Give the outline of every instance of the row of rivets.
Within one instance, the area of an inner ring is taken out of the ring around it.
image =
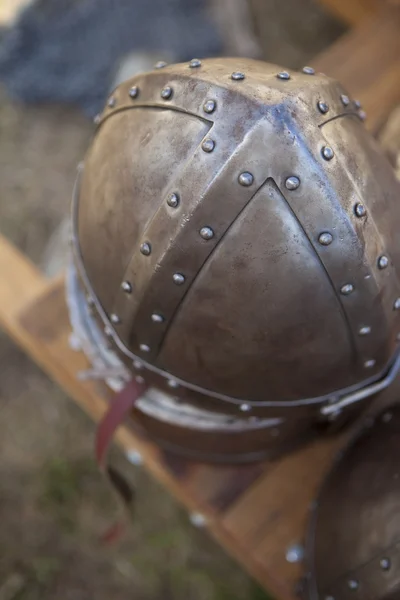
[[[381,559],[379,563],[382,570],[386,571],[390,570],[391,566],[391,562],[390,559],[385,557]],[[353,591],[357,591],[358,590],[360,585],[358,580],[356,579],[348,579],[347,584],[348,588]],[[325,600],[335,600],[334,596],[329,595],[325,596]]]
[[[238,182],[245,187],[252,185],[254,178],[252,174],[248,172],[242,172],[238,178]],[[199,234],[204,240],[208,241],[214,237],[214,232],[212,228],[208,226],[205,226],[200,229]],[[167,204],[173,208],[177,208],[180,200],[178,193],[172,192],[167,198]],[[181,273],[174,273],[172,278],[174,283],[177,285],[183,285],[186,280],[185,276]],[[140,251],[143,255],[147,256],[151,254],[151,245],[148,241],[141,243]],[[153,322],[160,323],[165,320],[161,314],[153,313],[151,317]],[[131,293],[132,289],[130,282],[124,282],[121,286],[124,291]],[[150,352],[150,346],[141,343],[140,348],[143,352]],[[207,141],[212,142],[212,149],[210,144],[208,152],[214,148],[214,142],[211,140],[204,140],[203,145]],[[245,408],[241,408],[241,410],[250,410]],[[212,103],[215,101],[207,101]]]

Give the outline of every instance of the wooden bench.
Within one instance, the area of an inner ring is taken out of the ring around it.
[[[189,510],[202,516],[209,531],[230,554],[274,596],[282,600],[294,600],[296,587],[302,574],[302,562],[290,562],[288,552],[292,546],[303,542],[311,503],[323,477],[337,451],[343,443],[343,438],[336,437],[318,441],[276,462],[240,467],[215,467],[169,457],[151,444],[137,437],[126,427],[121,427],[116,438],[126,452],[140,453],[146,468],[159,481]],[[77,380],[76,373],[88,367],[85,358],[70,348],[68,341],[70,330],[64,296],[64,279],[48,280],[20,253],[5,239],[0,237],[0,326],[97,422],[107,406],[107,400],[100,396],[94,383]],[[374,16],[361,24],[312,62],[316,68],[343,81],[352,95],[360,99],[369,115],[367,126],[376,132],[393,107],[400,102],[400,14],[390,11]]]

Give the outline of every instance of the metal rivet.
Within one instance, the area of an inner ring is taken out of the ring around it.
[[[161,69],[167,66],[167,63],[164,61],[158,61],[154,66],[155,69]]]
[[[335,599],[334,597],[329,595],[330,596],[325,596],[324,600],[335,600]]]
[[[334,157],[334,153],[333,149],[329,146],[324,146],[321,151],[322,155],[325,160],[330,160]]]
[[[209,99],[208,101],[207,99],[203,105],[203,111],[209,114],[215,111],[216,107],[216,102],[213,100]]]
[[[361,107],[362,106],[360,101],[358,100],[354,100],[354,102],[355,108],[360,109]]]
[[[185,277],[183,274],[179,273],[175,273],[173,276],[173,282],[177,285],[182,285],[185,281]]]
[[[348,96],[344,94],[343,93],[340,97],[341,100],[343,105],[346,106],[348,106],[350,104],[350,100]]]
[[[179,203],[179,195],[176,193],[171,193],[167,198],[167,203],[170,207],[174,208],[178,207]]]
[[[213,139],[207,138],[202,143],[201,147],[203,151],[209,153],[213,151],[215,147],[215,143]]]
[[[354,286],[351,284],[346,284],[341,287],[340,291],[342,295],[350,295],[354,290]]]
[[[109,337],[113,335],[113,333],[112,328],[107,325],[104,328],[104,334]]]
[[[126,457],[129,462],[134,465],[139,466],[143,464],[143,459],[141,454],[136,450],[131,449],[133,450],[128,450],[126,453]]]
[[[168,379],[168,383],[167,381],[168,386],[175,389],[179,387],[179,383],[176,380],[172,379]]]
[[[245,187],[251,186],[254,180],[254,179],[253,175],[249,172],[243,172],[239,175],[238,180],[239,184]]]
[[[369,326],[362,326],[359,330],[359,335],[363,336],[368,335],[371,333],[371,327]]]
[[[191,523],[196,527],[202,528],[206,523],[206,519],[205,516],[199,513],[194,513],[190,514],[189,518]]]
[[[109,98],[108,103],[108,107],[112,108],[115,107],[116,103],[116,101],[115,96],[114,98],[113,96]]]
[[[302,561],[304,556],[304,548],[299,544],[294,544],[287,549],[285,557],[286,557],[286,561],[290,563],[296,563]]]
[[[235,81],[245,80],[245,74],[242,72],[233,72],[231,75],[231,79]]]
[[[165,100],[169,99],[172,97],[173,91],[172,87],[168,86],[167,86],[161,90],[161,97]]]
[[[139,93],[139,89],[138,86],[134,85],[136,86],[132,86],[129,91],[129,95],[131,98],[135,98],[137,97]]]
[[[365,361],[364,366],[366,368],[371,368],[375,366],[376,362],[376,360],[372,359]]]
[[[151,254],[151,245],[147,242],[143,242],[140,247],[140,251],[143,255],[147,256]]]
[[[101,116],[102,115],[98,114],[94,117],[93,121],[95,125],[98,125],[100,123],[101,119]]]
[[[358,114],[359,118],[363,121],[365,121],[367,117],[367,113],[365,111],[361,110],[360,110]]]
[[[140,346],[139,347],[142,352],[150,352],[150,347],[146,344],[140,344]]]
[[[381,569],[385,571],[389,570],[391,566],[391,562],[389,558],[382,558],[380,561],[380,565]]]
[[[131,283],[127,281],[123,281],[121,284],[121,288],[125,293],[130,294],[132,293],[132,287]]]
[[[140,375],[137,375],[135,378],[136,382],[139,383],[144,383],[145,381],[144,377]]]
[[[190,61],[189,66],[191,68],[196,68],[200,67],[202,63],[201,62],[199,59],[195,58]]]
[[[296,176],[291,176],[287,178],[285,182],[285,187],[289,190],[294,190],[298,188],[300,184],[300,179]]]
[[[322,101],[318,101],[317,106],[319,110],[322,114],[326,114],[329,110],[329,106],[326,102]]]
[[[322,245],[327,246],[331,244],[333,240],[333,237],[331,233],[327,232],[322,232],[324,233],[321,233],[318,239],[319,243]]]
[[[240,406],[240,410],[243,412],[247,412],[251,410],[251,405],[247,403],[242,403]]]
[[[400,298],[397,298],[394,303],[393,308],[395,310],[399,310],[400,308]]]
[[[94,307],[95,303],[93,298],[89,295],[86,296],[86,301],[88,305],[90,308]]]
[[[309,66],[305,66],[304,68],[303,66],[302,72],[309,75],[314,75],[315,73],[315,69]]]
[[[383,255],[379,257],[378,262],[378,268],[382,270],[383,269],[387,268],[387,267],[389,264],[389,260],[387,256]]]
[[[120,317],[114,313],[113,312],[110,316],[110,319],[113,324],[119,324],[121,321]]]
[[[290,79],[290,75],[287,71],[283,71],[277,74],[277,78],[283,80],[288,80]]]
[[[348,579],[348,586],[350,590],[357,590],[359,586],[359,582],[358,581],[354,579],[350,579],[349,581]]]
[[[144,367],[143,363],[137,359],[133,361],[133,367],[138,370],[142,370]]]
[[[214,237],[214,233],[212,229],[210,227],[206,226],[205,226],[200,229],[200,236],[205,240],[209,240]]]
[[[164,321],[164,317],[161,314],[157,313],[153,313],[151,316],[151,320],[155,323],[161,323]]]
[[[383,423],[388,423],[392,420],[393,414],[391,412],[387,412],[383,414],[381,419]]]
[[[361,203],[357,203],[354,208],[355,215],[360,218],[365,216],[367,212],[365,206]]]

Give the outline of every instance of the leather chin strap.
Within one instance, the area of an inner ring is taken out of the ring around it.
[[[96,432],[95,449],[96,460],[99,467],[106,477],[115,491],[122,509],[122,515],[117,521],[101,538],[107,543],[111,543],[117,540],[126,529],[128,517],[130,516],[134,497],[134,493],[131,487],[122,475],[107,463],[107,456],[110,445],[113,440],[116,431],[128,415],[134,406],[138,398],[143,395],[146,388],[145,384],[140,384],[133,380],[127,384],[125,388],[114,396],[108,409],[99,424]]]

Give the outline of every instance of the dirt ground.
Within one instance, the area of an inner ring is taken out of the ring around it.
[[[137,489],[136,513],[131,530],[119,546],[112,549],[99,545],[99,535],[112,520],[114,508],[113,498],[92,461],[94,427],[75,405],[24,356],[5,335],[0,334],[0,419],[1,425],[0,448],[0,600],[126,600],[131,597],[137,600],[213,600],[236,599],[261,600],[267,596],[208,537],[205,531],[193,527],[184,511],[139,468],[128,465],[120,452],[115,450],[116,458],[135,480]],[[0,93],[0,231],[14,242],[38,264],[42,264],[49,237],[68,212],[76,165],[81,160],[92,133],[92,125],[77,111],[64,106],[23,106],[10,100],[3,89]],[[259,24],[263,47],[268,59],[299,65],[331,41],[341,29],[313,6],[310,0],[264,1],[265,17]]]

